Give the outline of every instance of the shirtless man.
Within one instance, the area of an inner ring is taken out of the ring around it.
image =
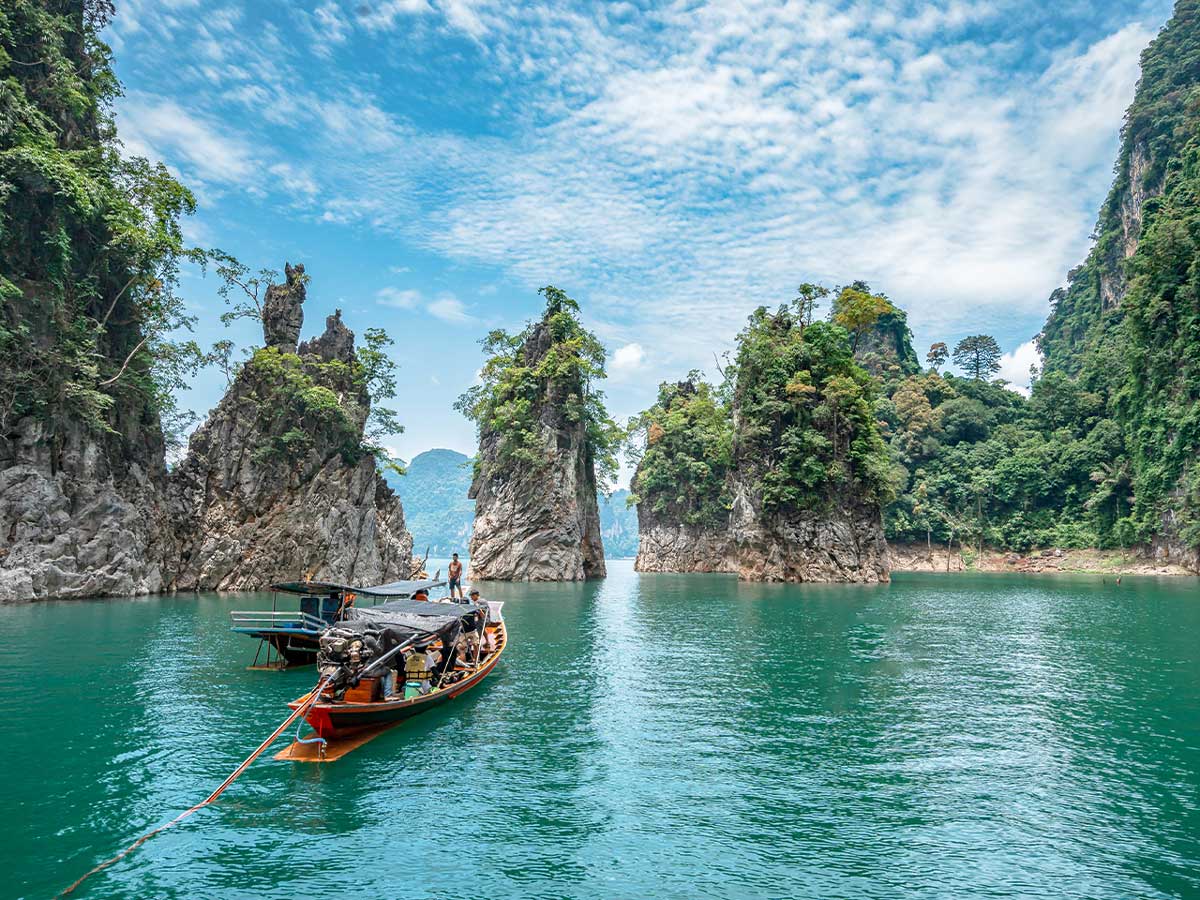
[[[455,592],[457,589],[457,598],[462,599],[464,595],[461,581],[463,568],[457,553],[454,553],[448,568],[449,590],[451,599],[455,597]]]

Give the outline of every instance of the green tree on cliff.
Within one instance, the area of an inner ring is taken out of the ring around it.
[[[926,357],[926,360],[931,369],[937,372],[950,356],[949,350],[947,346],[944,342],[936,342],[931,345]]]
[[[880,317],[890,312],[895,312],[895,308],[884,294],[872,293],[864,283],[857,282],[842,288],[834,302],[831,320],[851,334],[851,352],[856,351],[861,337],[879,321]]]
[[[538,291],[547,301],[542,318],[515,334],[497,328],[481,340],[486,359],[480,373],[480,382],[461,395],[455,405],[482,430],[498,436],[500,457],[535,466],[545,465],[552,456],[554,446],[538,417],[548,405],[561,412],[568,422],[582,423],[599,484],[610,484],[617,472],[617,452],[624,434],[605,410],[604,395],[596,386],[605,376],[605,349],[595,335],[582,326],[577,302],[555,286],[547,286]],[[531,352],[530,340],[549,338],[540,356]]]
[[[765,509],[818,506],[834,501],[840,492],[885,501],[889,493],[889,459],[875,423],[875,380],[855,361],[847,331],[837,323],[816,322],[801,331],[798,310],[784,306],[773,313],[760,306],[739,336],[734,366],[726,375],[734,382],[734,403],[740,414],[734,438],[734,464],[752,473]]]
[[[719,523],[728,517],[730,501],[726,487],[732,448],[732,419],[727,405],[721,401],[713,387],[702,380],[699,371],[691,371],[685,381],[661,384],[655,406],[630,419],[628,427],[627,455],[637,466],[630,503],[648,503],[653,512],[671,514],[688,524]]]
[[[971,378],[977,381],[987,381],[999,371],[1002,353],[996,340],[990,335],[981,334],[966,337],[959,341],[953,352],[954,362]]]

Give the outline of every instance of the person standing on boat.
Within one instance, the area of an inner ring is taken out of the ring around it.
[[[457,553],[453,553],[451,562],[448,567],[448,573],[450,597],[454,599],[456,589],[459,600],[463,598],[462,582],[461,582],[463,567],[460,561]]]

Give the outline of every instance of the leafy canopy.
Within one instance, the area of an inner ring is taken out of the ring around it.
[[[553,285],[538,290],[547,302],[542,318],[514,335],[497,328],[480,341],[486,357],[478,383],[463,394],[454,406],[476,423],[481,436],[496,436],[499,460],[539,467],[549,464],[558,444],[547,423],[556,419],[584,425],[586,452],[591,456],[600,485],[610,484],[618,472],[616,455],[623,433],[607,413],[603,393],[595,385],[605,377],[605,352],[597,337],[581,325],[578,303]]]
[[[685,381],[660,385],[657,401],[651,408],[630,419],[627,430],[628,458],[638,466],[629,503],[646,503],[653,512],[690,524],[717,524],[727,519],[731,501],[727,486],[727,479],[732,457],[732,418],[728,405],[720,399],[718,391],[702,380],[699,371],[692,370]]]
[[[750,476],[767,511],[828,505],[846,492],[872,500],[887,501],[889,460],[875,424],[874,407],[875,380],[855,362],[849,333],[838,323],[816,322],[801,328],[803,311],[792,304],[773,313],[761,306],[751,315],[747,326],[739,335],[734,367],[726,376],[734,381],[733,403],[738,424],[734,436],[734,465]]]

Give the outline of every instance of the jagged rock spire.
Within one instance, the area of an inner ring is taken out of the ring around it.
[[[263,309],[263,327],[265,344],[269,347],[277,347],[291,352],[295,352],[303,323],[303,304],[306,298],[306,287],[307,281],[303,264],[292,265],[285,262],[285,284],[272,284],[267,288]]]

